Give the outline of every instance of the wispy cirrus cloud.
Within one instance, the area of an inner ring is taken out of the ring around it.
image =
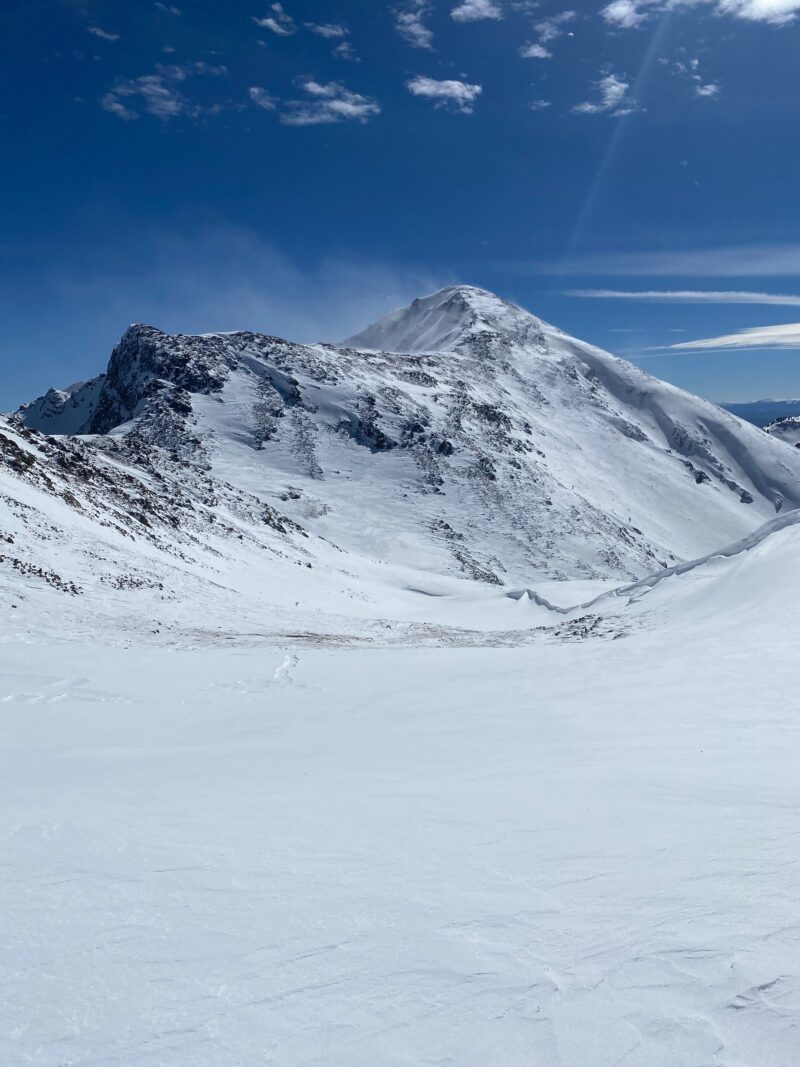
[[[800,295],[728,290],[715,291],[711,290],[652,290],[632,291],[605,289],[574,289],[565,291],[564,295],[577,298],[637,301],[652,303],[701,304],[745,304],[791,306],[800,306]]]
[[[760,348],[781,349],[800,349],[800,323],[794,323],[751,328],[738,331],[734,333],[715,337],[683,342],[663,348],[662,352],[717,350],[744,350]]]
[[[429,50],[433,50],[433,34],[426,22],[430,9],[426,0],[406,0],[403,5],[393,11],[395,29],[406,42],[414,47]]]
[[[471,22],[485,20],[502,20],[503,12],[499,5],[493,0],[464,0],[451,10],[450,15],[453,20],[460,22]]]
[[[524,270],[551,272],[555,270],[561,274],[592,276],[696,278],[707,277],[717,278],[800,277],[800,242],[788,240],[784,242],[722,245],[699,248],[675,248],[664,250],[645,250],[633,252],[619,252],[615,251],[575,254],[554,267],[553,263],[525,264],[519,266]]]
[[[465,114],[472,114],[477,99],[483,91],[483,87],[478,84],[472,84],[462,81],[453,79],[439,80],[420,75],[413,78],[406,82],[406,87],[412,95],[429,99],[434,102],[434,106]]]
[[[87,32],[100,39],[110,42],[115,42],[121,39],[120,34],[107,31],[95,25],[87,27]]]
[[[278,36],[290,36],[294,34],[297,28],[293,19],[285,10],[281,3],[277,2],[271,5],[271,14],[263,17],[254,16],[253,21],[262,28],[267,29]]]

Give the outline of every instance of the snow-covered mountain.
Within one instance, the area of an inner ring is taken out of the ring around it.
[[[516,587],[547,579],[637,579],[745,536],[779,511],[800,506],[800,454],[712,404],[691,396],[479,289],[458,285],[416,301],[339,345],[299,345],[274,337],[246,332],[197,336],[168,335],[148,326],[131,326],[113,352],[106,374],[63,391],[53,390],[21,409],[3,430],[7,466],[0,471],[9,500],[26,479],[45,525],[54,506],[62,513],[60,575],[83,589],[92,585],[89,545],[102,540],[122,582],[154,567],[136,556],[141,545],[167,585],[178,553],[191,556],[196,580],[215,555],[239,606],[255,589],[278,588],[284,579],[283,556],[343,577],[337,587],[345,598],[372,598],[374,569],[397,586],[420,587],[437,578]],[[54,570],[47,546],[21,535],[16,565]],[[119,533],[123,549],[120,557],[110,543]]]
[[[765,428],[767,433],[789,445],[800,448],[800,416],[788,416],[779,418],[772,422]]]

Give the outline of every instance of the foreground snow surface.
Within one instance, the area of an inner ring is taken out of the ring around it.
[[[3,872],[0,888],[0,1061],[4,1065],[209,1067],[454,1064],[547,1067],[788,1067],[798,1061],[800,1008],[798,887],[800,860],[796,639],[777,611],[749,630],[743,614],[728,625],[647,625],[622,639],[535,643],[517,648],[347,649],[257,648],[202,651],[86,646],[10,636],[0,646],[0,826]]]

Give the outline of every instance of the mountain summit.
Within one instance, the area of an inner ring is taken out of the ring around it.
[[[346,346],[368,351],[386,351],[411,354],[429,352],[457,351],[484,342],[526,344],[537,347],[544,345],[543,323],[528,312],[488,291],[469,286],[461,285],[445,288],[429,296],[416,299],[411,305],[396,310],[342,343]]]

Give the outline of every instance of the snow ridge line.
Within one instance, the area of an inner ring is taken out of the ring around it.
[[[775,533],[787,527],[800,524],[800,509],[795,509],[765,523],[750,535],[721,549],[712,552],[702,557],[668,568],[640,580],[600,594],[591,600],[568,607],[561,607],[552,603],[533,589],[526,588],[510,591],[504,595],[519,602],[526,598],[537,605],[559,614],[566,615],[576,611],[585,611],[608,599],[635,595],[637,591],[649,591],[668,578],[685,574],[716,559],[731,558],[753,549]]]

